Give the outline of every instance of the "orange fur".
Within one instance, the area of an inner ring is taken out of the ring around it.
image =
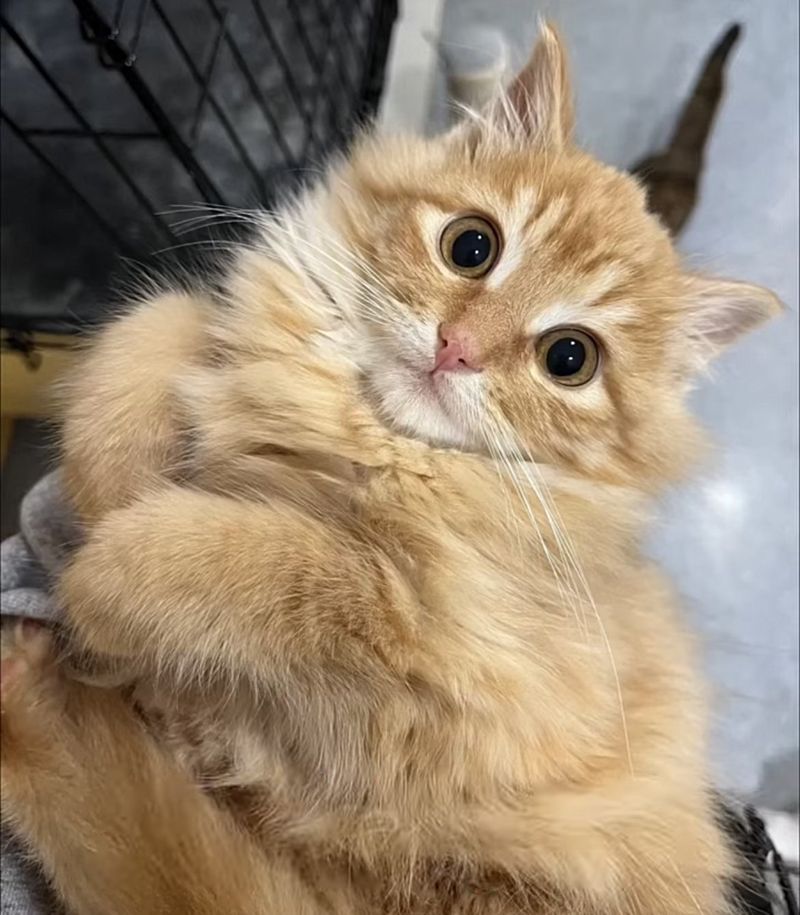
[[[220,840],[213,866],[199,854],[195,880],[212,894],[232,894],[228,912],[246,906],[226,875],[262,854],[268,887],[271,855],[293,863],[298,895],[266,898],[264,912],[302,912],[308,893],[322,911],[675,915],[726,912],[722,885],[731,868],[730,854],[713,820],[706,782],[704,694],[692,650],[665,580],[637,550],[651,495],[684,472],[700,441],[683,401],[697,367],[735,336],[778,309],[770,292],[687,275],[635,183],[573,148],[566,67],[558,38],[546,27],[537,53],[503,102],[441,139],[364,138],[326,180],[277,218],[253,216],[258,233],[232,265],[218,302],[171,294],[142,305],[102,336],[68,410],[64,436],[68,486],[89,534],[59,586],[76,644],[124,669],[163,746],[157,768],[173,766],[208,788],[218,805],[182,793],[134,852],[145,861],[207,814],[247,828],[252,846]],[[90,868],[71,858],[71,825],[56,817],[47,763],[23,793],[15,749],[3,793],[14,823],[50,868]],[[586,388],[562,389],[542,374],[532,352],[537,335],[562,323],[586,328],[603,343],[602,370]],[[437,234],[448,217],[476,211],[495,222],[503,237],[498,266],[480,281],[456,276],[438,258]],[[90,829],[123,828],[133,791],[150,791],[134,770],[146,735],[136,729],[117,734],[112,715],[90,725],[131,747],[115,759],[115,796],[94,792]],[[440,323],[458,321],[479,341],[484,372],[448,378],[435,396],[426,381]],[[56,737],[68,765],[97,770],[68,737]],[[111,858],[98,865],[103,880],[128,879]],[[79,915],[83,901],[58,884]],[[7,713],[30,714],[19,696]],[[185,892],[179,869],[169,893]]]

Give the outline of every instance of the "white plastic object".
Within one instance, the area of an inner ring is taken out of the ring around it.
[[[458,118],[459,105],[475,110],[481,110],[499,89],[508,75],[509,57],[508,45],[504,35],[498,29],[485,25],[473,24],[454,30],[446,41],[441,42],[439,46],[447,81],[447,89],[454,117]]]

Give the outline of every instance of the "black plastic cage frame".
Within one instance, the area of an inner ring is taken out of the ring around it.
[[[331,152],[346,145],[358,125],[376,113],[392,29],[397,13],[397,0],[46,0],[59,6],[64,28],[80,35],[70,54],[99,89],[87,106],[58,74],[29,27],[34,4],[4,2],[0,17],[5,59],[12,55],[18,79],[38,80],[47,95],[47,123],[37,122],[35,111],[25,110],[4,87],[1,115],[5,143],[14,144],[67,192],[60,205],[73,207],[72,227],[91,222],[98,237],[93,250],[142,262],[154,249],[180,246],[168,208],[179,203],[268,207],[283,190],[320,165]],[[40,330],[67,332],[99,317],[74,301],[60,311],[39,308],[4,292],[2,324],[6,336]],[[147,186],[125,150],[154,143],[147,153],[151,173],[167,172],[179,164],[182,193],[171,199],[171,186]],[[88,156],[94,157],[125,202],[124,216],[109,197],[108,186],[94,188],[91,174],[81,182],[72,166],[78,163],[85,172]],[[109,111],[124,90],[137,102],[137,115],[128,119],[134,123],[103,123],[103,98],[109,99]],[[171,69],[181,68],[180,107],[153,75],[169,56]],[[80,286],[83,297],[99,299],[111,273],[101,269],[98,276]],[[3,156],[3,179],[10,188],[16,177]],[[214,131],[212,148],[203,148],[210,122]],[[76,229],[65,231],[64,247],[73,242]],[[53,254],[52,241],[42,257]],[[9,226],[9,239],[19,227]],[[227,172],[218,165],[225,157]]]

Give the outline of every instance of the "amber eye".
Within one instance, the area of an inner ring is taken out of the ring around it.
[[[572,328],[558,328],[543,334],[537,344],[537,356],[543,371],[556,383],[567,386],[580,386],[591,380],[596,374],[600,360],[599,349],[595,340],[583,330]]]
[[[499,253],[499,243],[497,231],[486,219],[478,216],[465,216],[454,219],[443,230],[440,241],[440,250],[442,258],[449,268],[462,276],[476,278],[484,276],[492,267],[496,261]]]

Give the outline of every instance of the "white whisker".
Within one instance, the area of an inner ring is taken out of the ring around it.
[[[515,466],[520,469],[538,498],[563,557],[568,565],[569,575],[573,583],[579,586],[578,594],[582,593],[586,599],[596,622],[608,657],[615,684],[620,714],[621,724],[629,769],[633,775],[634,769],[622,689],[618,668],[609,636],[583,570],[578,560],[576,551],[559,516],[548,487],[535,461],[504,418],[495,417],[496,421],[505,427],[506,437],[512,454],[516,455],[518,460]],[[536,472],[538,479],[534,479],[531,473],[531,468]]]

